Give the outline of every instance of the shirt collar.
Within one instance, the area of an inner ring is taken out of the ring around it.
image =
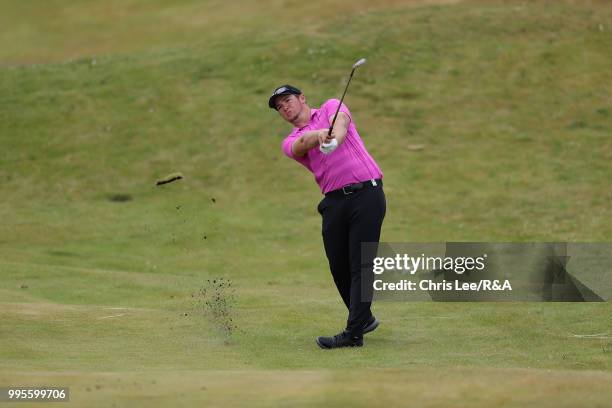
[[[297,129],[300,131],[311,125],[315,117],[318,113],[320,109],[315,108],[311,108],[310,118],[310,122],[306,125],[304,127],[296,128]]]

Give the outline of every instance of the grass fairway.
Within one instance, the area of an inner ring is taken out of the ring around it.
[[[612,4],[604,1],[354,1],[269,2],[123,1],[36,2],[11,0],[2,5],[0,26],[0,386],[69,386],[72,402],[56,406],[370,406],[374,405],[457,406],[608,406],[612,396],[612,309],[608,303],[432,303],[378,302],[373,310],[382,323],[359,350],[321,351],[313,338],[338,331],[347,317],[326,266],[316,206],[321,197],[310,175],[281,154],[280,142],[289,129],[267,106],[268,92],[285,81],[302,88],[313,105],[340,94],[351,64],[362,56],[369,59],[352,84],[347,100],[364,140],[384,172],[388,208],[381,240],[392,242],[485,241],[612,241],[612,70]],[[155,180],[179,170],[186,179],[156,188]]]

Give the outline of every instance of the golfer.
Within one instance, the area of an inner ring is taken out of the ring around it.
[[[363,346],[363,335],[376,329],[379,323],[371,311],[371,285],[364,286],[366,296],[362,297],[362,281],[371,282],[371,260],[366,260],[362,269],[361,242],[378,242],[386,209],[381,170],[366,149],[358,133],[350,112],[343,103],[330,136],[328,132],[340,101],[336,99],[329,99],[318,108],[311,108],[307,103],[305,95],[298,89],[288,84],[276,88],[269,100],[269,107],[278,111],[281,117],[293,125],[293,130],[282,142],[282,151],[312,172],[324,196],[317,208],[322,217],[322,233],[325,250],[334,282],[348,310],[348,317],[345,329],[338,334],[330,337],[318,337],[315,342],[324,349]],[[367,272],[370,276],[361,276]]]

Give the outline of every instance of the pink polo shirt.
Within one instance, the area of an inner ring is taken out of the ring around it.
[[[349,111],[344,103],[339,110],[348,115],[351,120],[345,140],[336,150],[329,154],[323,154],[318,147],[309,150],[307,154],[301,157],[294,156],[292,152],[293,141],[307,131],[327,128],[331,126],[329,117],[334,115],[340,101],[336,99],[329,99],[319,109],[311,108],[311,115],[310,122],[303,128],[293,128],[292,132],[282,141],[282,150],[287,156],[297,161],[312,172],[323,194],[341,188],[346,185],[363,181],[382,178],[382,173],[377,164],[367,151],[357,131]]]

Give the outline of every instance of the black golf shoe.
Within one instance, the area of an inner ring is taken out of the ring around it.
[[[363,330],[363,334],[365,334],[374,331],[379,325],[380,324],[378,320],[373,316],[372,316],[370,320],[364,324]]]
[[[323,336],[317,337],[316,341],[319,347],[323,349],[329,349],[345,347],[359,347],[363,346],[363,336],[353,336],[350,332],[344,331],[332,337],[325,337]]]

